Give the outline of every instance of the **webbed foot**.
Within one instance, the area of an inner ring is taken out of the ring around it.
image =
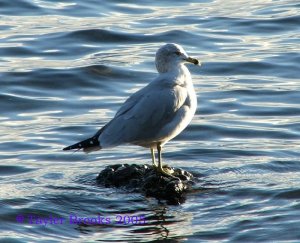
[[[171,170],[161,167],[158,166],[155,168],[157,172],[162,174],[168,177],[170,177],[178,179],[178,177],[174,176],[169,172],[167,172]]]

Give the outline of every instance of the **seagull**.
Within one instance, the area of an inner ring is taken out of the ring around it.
[[[195,113],[197,105],[197,99],[190,73],[185,64],[190,63],[200,66],[200,62],[196,59],[188,56],[184,49],[180,45],[173,43],[168,43],[159,48],[156,53],[155,60],[158,76],[146,86],[131,95],[123,104],[112,119],[91,137],[87,139],[64,148],[63,150],[83,149],[84,152],[89,152],[117,146],[123,144],[132,144],[141,146],[150,149],[153,165],[157,172],[167,176],[174,177],[171,173],[165,170],[162,165],[162,146],[181,133],[188,125],[191,121]],[[158,163],[156,163],[155,152],[157,148]]]

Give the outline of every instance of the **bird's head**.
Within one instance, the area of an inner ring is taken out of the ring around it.
[[[191,63],[197,65],[201,65],[199,61],[196,59],[188,56],[188,55],[185,51],[180,45],[172,43],[168,44],[166,44],[157,50],[156,54],[155,63],[156,63],[156,67],[159,73],[162,73],[167,72],[181,64],[187,63]]]

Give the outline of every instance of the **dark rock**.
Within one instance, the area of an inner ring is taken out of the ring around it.
[[[194,178],[192,174],[181,169],[164,166],[164,168],[171,172],[175,178],[167,176],[157,172],[152,166],[145,164],[146,165],[126,164],[117,164],[115,165],[107,166],[104,170],[100,172],[96,179],[98,183],[107,187],[121,187],[126,190],[143,193],[145,195],[154,197],[158,199],[166,200],[170,204],[179,204],[184,202],[186,193],[188,192],[191,187]]]

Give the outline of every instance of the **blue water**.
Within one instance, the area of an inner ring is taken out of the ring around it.
[[[166,239],[174,242],[300,242],[300,67],[300,4],[295,0],[267,1],[184,1],[176,4],[172,1],[141,1],[137,4],[116,0],[111,1],[47,0],[0,0],[0,105],[0,242],[123,242],[147,242]],[[168,42],[180,43],[191,56],[199,58],[203,64],[201,67],[189,66],[198,97],[198,109],[190,127],[164,147],[164,161],[172,166],[184,168],[198,176],[198,182],[183,204],[174,206],[134,193],[98,186],[95,182],[96,175],[108,165],[119,163],[151,163],[149,150],[135,146],[123,146],[90,154],[62,152],[62,148],[89,136],[111,119],[126,97],[152,80],[156,75],[153,55],[161,45]],[[86,219],[101,217],[111,221],[87,225],[74,223],[74,217]],[[116,217],[143,220],[118,225]]]

